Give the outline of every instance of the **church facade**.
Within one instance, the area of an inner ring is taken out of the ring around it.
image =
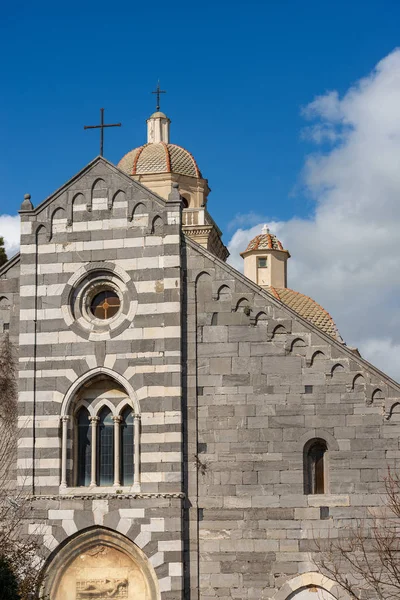
[[[190,152],[169,142],[169,119],[159,111],[148,119],[148,143],[128,153],[116,167],[100,156],[35,208],[27,195],[21,206],[21,251],[0,269],[0,325],[19,351],[19,409],[18,480],[32,504],[26,530],[40,542],[45,579],[42,593],[52,600],[120,598],[140,600],[285,599],[308,600],[318,590],[323,600],[339,597],[333,582],[319,573],[313,558],[315,536],[325,539],[381,503],[386,466],[396,468],[399,460],[400,386],[344,344],[330,315],[311,299],[287,288],[286,264],[290,254],[267,228],[244,249],[245,276],[229,266],[220,231],[207,210],[209,188]]]

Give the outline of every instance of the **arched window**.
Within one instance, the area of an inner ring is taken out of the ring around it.
[[[98,447],[97,451],[98,457],[98,485],[103,486],[114,485],[114,425],[111,412],[109,408],[105,407],[101,411],[99,417]]]
[[[129,485],[133,483],[134,477],[134,463],[132,459],[134,455],[134,415],[132,410],[130,407],[126,407],[121,414],[122,419],[120,428],[121,444],[121,449],[120,476],[122,485]]]
[[[325,440],[321,439],[314,439],[307,443],[304,449],[304,485],[306,494],[323,494],[327,492],[327,469],[326,460],[327,446]]]
[[[93,379],[78,389],[74,401],[71,405],[72,414],[62,414],[61,419],[61,457],[60,488],[65,489],[71,486],[86,486],[95,491],[95,487],[125,487],[138,486],[140,482],[140,413],[134,409],[133,403],[123,387],[112,378],[102,375]],[[70,445],[72,441],[72,462],[70,458]]]
[[[77,472],[77,486],[87,486],[90,484],[91,476],[91,428],[89,418],[89,413],[85,407],[81,407],[76,417],[77,425],[77,461],[78,465]]]

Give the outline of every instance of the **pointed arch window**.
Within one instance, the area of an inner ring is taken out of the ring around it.
[[[89,486],[91,479],[91,429],[88,410],[84,407],[81,407],[77,415],[77,486]]]
[[[134,413],[130,407],[126,407],[121,414],[121,426],[120,430],[121,444],[121,471],[120,476],[122,485],[132,485],[134,478],[134,464],[131,457],[134,455]]]
[[[304,474],[305,494],[322,494],[327,493],[327,445],[324,439],[313,439],[304,447]]]
[[[111,412],[109,408],[105,407],[101,411],[99,415],[98,450],[97,448],[98,462],[98,476],[97,478],[100,486],[108,486],[114,484],[114,425]]]

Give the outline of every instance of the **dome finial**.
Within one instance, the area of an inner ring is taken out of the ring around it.
[[[267,224],[263,224],[265,225],[262,228],[262,234],[269,234],[270,232],[270,231]]]
[[[162,112],[160,112],[160,94],[164,94],[167,92],[160,89],[160,83],[158,82],[156,90],[150,93],[157,95],[156,110],[149,118],[147,121],[147,143],[156,143],[163,142],[167,144],[169,143],[169,131],[170,121],[166,115]]]
[[[168,92],[165,91],[160,89],[160,83],[158,79],[157,87],[156,90],[151,92],[152,94],[156,94],[157,96],[156,110],[157,112],[160,111],[160,94],[164,94]]]

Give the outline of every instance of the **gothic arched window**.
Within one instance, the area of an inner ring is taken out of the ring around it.
[[[77,461],[78,465],[77,472],[77,486],[89,486],[91,479],[91,429],[88,410],[84,407],[81,407],[77,415]]]
[[[121,477],[121,485],[129,485],[133,483],[134,475],[134,465],[131,457],[134,455],[134,415],[132,409],[127,406],[121,414],[121,423],[120,427],[121,443],[121,463],[120,461],[121,469],[120,477]]]
[[[304,449],[304,474],[305,494],[324,494],[327,490],[327,466],[326,461],[327,445],[324,439],[314,439],[307,443]]]
[[[114,481],[114,425],[111,412],[109,408],[105,407],[101,410],[99,417],[98,446],[97,452],[98,460],[98,484],[101,486],[113,485]]]
[[[134,401],[131,400],[123,386],[110,377],[101,375],[82,385],[70,405],[72,414],[61,414],[61,470],[60,487],[64,489],[72,486],[87,487],[94,491],[99,487],[128,487],[140,485],[140,414],[134,410]],[[69,453],[72,442],[72,454]]]

